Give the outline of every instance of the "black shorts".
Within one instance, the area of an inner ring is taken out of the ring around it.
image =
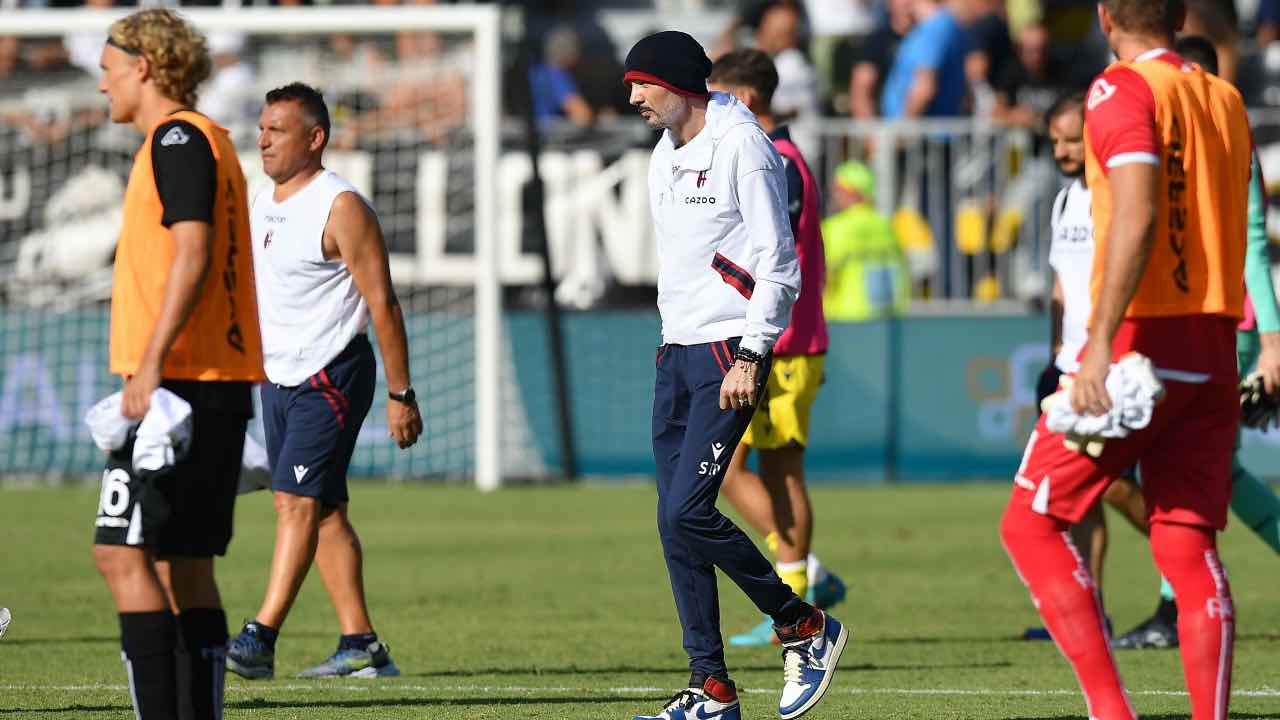
[[[158,473],[137,477],[132,468],[133,441],[109,456],[103,473],[94,540],[95,544],[152,547],[158,556],[209,557],[225,555],[232,533],[234,504],[241,468],[245,433],[250,413],[245,411],[238,400],[233,403],[193,404],[191,445],[185,459]],[[197,383],[201,385],[244,385],[243,392],[248,397],[248,385],[240,383]],[[187,393],[179,392],[185,399],[194,400]]]
[[[1050,395],[1057,392],[1063,372],[1057,367],[1055,363],[1050,362],[1037,379],[1037,397],[1036,412],[1039,413],[1041,403]]]

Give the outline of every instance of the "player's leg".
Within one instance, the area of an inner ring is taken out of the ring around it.
[[[388,648],[374,630],[367,607],[363,577],[363,549],[348,514],[349,497],[347,475],[361,427],[372,405],[377,371],[373,350],[366,336],[360,335],[317,375],[315,387],[327,400],[335,403],[341,411],[336,434],[312,461],[310,467],[320,485],[321,510],[315,561],[339,620],[340,634],[335,652],[322,662],[303,671],[299,677],[326,677],[343,676],[369,678],[400,675],[399,670],[391,660]]]
[[[215,556],[224,555],[231,539],[234,511],[248,414],[197,408],[193,414],[193,442],[187,458],[177,465],[171,479],[158,485],[166,494],[173,513],[157,544],[159,573],[177,616],[179,644],[176,658],[180,692],[179,701],[181,716],[195,720],[213,720],[221,717],[228,634],[227,622],[214,572]],[[244,387],[244,403],[248,412],[248,388]]]
[[[1192,401],[1174,426],[1153,445],[1143,461],[1143,489],[1150,515],[1152,553],[1159,568],[1176,592],[1178,608],[1177,624],[1184,672],[1191,701],[1193,720],[1216,720],[1226,717],[1229,702],[1234,634],[1234,618],[1229,585],[1216,549],[1216,533],[1224,527],[1231,493],[1230,460],[1239,417],[1238,393],[1233,385],[1225,383],[1194,385],[1167,381],[1168,394],[1191,393]]]
[[[1102,502],[1094,504],[1080,521],[1071,525],[1069,529],[1073,543],[1086,561],[1100,599],[1103,597],[1103,587],[1102,576],[1108,543],[1108,532]],[[1025,629],[1023,637],[1028,640],[1052,640],[1048,630],[1043,627],[1037,626]],[[1111,621],[1108,615],[1106,621],[1108,635],[1111,635]]]
[[[1086,560],[1091,575],[1098,590],[1098,594],[1102,597],[1104,564],[1108,540],[1107,527],[1102,503],[1095,503],[1080,521],[1071,526],[1070,531],[1074,543]]]
[[[260,387],[274,504],[277,518],[276,539],[263,602],[253,620],[247,623],[230,643],[227,650],[227,668],[246,679],[273,678],[275,649],[281,628],[301,587],[315,555],[324,486],[323,473],[316,467],[322,464],[339,432],[338,412],[323,395],[308,384],[290,388],[264,382]]]
[[[813,515],[804,475],[804,449],[801,445],[791,444],[783,447],[760,450],[761,476],[770,495],[774,511],[774,521],[778,538],[776,553],[778,574],[801,598],[808,593],[808,561],[812,535]]]
[[[1104,502],[1112,507],[1133,526],[1136,530],[1144,535],[1149,534],[1149,527],[1147,523],[1146,507],[1140,487],[1135,479],[1127,474],[1115,479],[1107,488],[1103,496]]]
[[[708,609],[718,612],[714,567],[697,556],[666,521],[671,516],[666,507],[675,479],[689,418],[689,397],[684,370],[686,347],[665,345],[659,348],[656,358],[654,402],[651,423],[651,434],[655,463],[657,495],[657,526],[677,611],[682,627],[684,647],[690,660],[691,676],[687,687],[668,702],[662,712],[654,715],[636,716],[636,720],[669,720],[672,716],[687,717],[690,713],[713,720],[738,720],[740,713],[736,688],[728,676],[719,639],[707,631],[701,610]]]
[[[734,476],[743,445],[755,448],[760,456],[760,475],[726,478],[726,484],[733,483],[730,494],[745,486],[750,487],[750,498],[733,503],[765,536],[766,545],[776,560],[775,568],[779,576],[796,594],[817,607],[826,609],[840,602],[846,593],[843,582],[825,569],[811,551],[813,513],[804,478],[804,448],[807,444],[811,408],[822,379],[824,357],[819,355],[775,358],[760,406],[752,418],[729,473]],[[778,639],[767,619],[747,632],[730,637],[730,644],[744,646],[768,644]]]
[[[684,648],[689,657],[689,667],[694,674],[689,687],[701,691],[701,678],[712,678],[731,687],[718,628],[718,594],[713,565],[692,547],[679,527],[681,506],[685,501],[680,492],[682,486],[692,484],[683,474],[685,465],[684,450],[686,436],[698,432],[691,426],[689,378],[686,369],[689,354],[698,350],[699,346],[666,345],[661,349],[658,356],[652,424],[652,439],[655,458],[658,499],[657,508],[657,524],[677,611],[682,627]],[[730,446],[722,445],[720,451],[723,458]]]
[[[757,447],[761,454],[762,477],[775,501],[775,533],[769,546],[781,563],[790,563],[790,568],[783,566],[784,571],[806,570],[807,592],[800,592],[801,581],[798,576],[784,575],[784,579],[803,597],[817,607],[827,609],[843,600],[846,593],[844,582],[822,565],[812,548],[814,515],[805,477],[804,454],[809,442],[809,430],[812,407],[824,378],[825,355],[809,355],[779,358],[771,375],[772,385],[768,393],[768,428],[760,427]],[[761,420],[759,411],[752,424],[753,430]]]
[[[363,579],[363,549],[359,538],[348,517],[348,504],[344,502],[333,508],[327,508],[321,521],[319,549],[316,556],[316,565],[337,614],[341,633],[337,651],[324,662],[301,673],[302,677],[352,676],[357,677],[386,677],[399,675],[400,671],[391,659],[388,647],[374,630],[368,610]]]
[[[155,569],[153,548],[158,536],[158,529],[167,519],[168,509],[163,497],[154,492],[149,480],[135,476],[131,466],[132,447],[132,442],[109,456],[103,476],[93,549],[94,562],[112,595],[120,626],[122,654],[135,713],[141,720],[169,719],[175,717],[178,709],[177,679],[174,664],[174,654],[177,647],[177,625],[167,596]]]
[[[226,617],[221,605],[221,599],[214,577],[214,562],[212,558],[177,558],[157,559],[156,568],[178,622],[178,637],[175,660],[180,718],[215,718],[222,707],[224,676],[226,671],[225,650],[228,637]]]
[[[1235,515],[1274,551],[1280,553],[1280,499],[1269,485],[1253,476],[1239,461],[1241,438],[1238,431],[1232,461],[1232,474],[1233,484],[1231,508]],[[1261,348],[1258,334],[1254,332],[1237,332],[1237,351],[1238,365],[1242,378],[1254,368]]]
[[[1113,638],[1112,645],[1118,649],[1164,649],[1178,647],[1177,618],[1177,608],[1172,587],[1162,576],[1157,607],[1153,614],[1126,632]],[[1145,536],[1149,536],[1150,528],[1147,518],[1146,503],[1141,489],[1132,472],[1115,480],[1104,494],[1104,501],[1119,512],[1136,530]]]
[[[732,343],[725,342],[689,347],[686,366],[690,384],[689,417],[674,477],[665,499],[660,522],[705,562],[713,564],[743,590],[762,612],[771,616],[785,652],[784,688],[778,711],[783,718],[795,717],[817,703],[825,693],[847,638],[847,630],[834,618],[804,602],[777,576],[769,562],[744,533],[714,506],[728,457],[723,451],[736,447],[751,417],[743,412],[719,407],[719,387],[732,360]],[[705,609],[700,613],[706,641],[721,651],[718,609]]]
[[[760,476],[750,468],[749,462],[751,447],[745,439],[737,447],[729,464],[720,491],[720,498],[728,502],[751,527],[763,537],[769,538],[775,533],[772,499]],[[761,408],[757,413],[765,412]]]
[[[778,534],[776,530],[773,498],[760,475],[750,469],[748,461],[751,451],[751,435],[759,417],[768,413],[768,404],[761,402],[742,441],[738,445],[721,485],[720,496],[728,501],[748,523],[763,537],[770,552],[776,557],[779,544]],[[736,646],[766,646],[778,642],[771,617],[765,615],[761,621],[745,632],[732,635],[729,639],[730,644]],[[803,597],[804,588],[798,591],[792,586],[797,595]],[[787,583],[787,579],[779,569],[779,576]]]
[[[347,515],[348,503],[343,503],[335,508],[326,508],[320,524],[320,541],[316,559],[316,564],[327,592],[333,602],[342,635],[366,635],[372,633],[372,624],[369,618],[363,582],[363,550],[358,536]]]
[[[1031,437],[1000,527],[1001,538],[1021,580],[1027,585],[1046,628],[1072,667],[1084,693],[1090,717],[1100,720],[1131,719],[1135,716],[1120,679],[1108,640],[1100,600],[1085,561],[1070,538],[1069,525],[1083,517],[1099,499],[1111,477],[1133,462],[1145,439],[1135,436],[1122,441],[1109,441],[1102,455],[1096,462],[1064,447],[1062,435],[1048,432],[1042,417]]]
[[[275,544],[265,596],[255,619],[258,624],[279,631],[285,620],[308,573],[316,553],[322,507],[319,498],[297,495],[277,490],[272,494],[277,518]]]
[[[797,509],[810,518],[807,493],[802,506],[793,511],[786,485],[786,473],[778,474],[778,459],[766,460],[767,449],[760,452],[761,474],[757,474],[748,467],[747,459],[754,444],[774,432],[774,425],[769,416],[772,407],[777,404],[777,380],[779,359],[775,359],[765,395],[733,457],[719,492],[765,540],[766,545],[776,560],[775,569],[781,579],[799,596],[808,600],[810,571],[808,551],[800,555],[790,536],[785,537],[777,528],[793,526],[792,518]],[[730,644],[738,646],[759,646],[777,642],[771,619],[766,618],[748,631],[731,636]]]
[[[1238,455],[1233,456],[1233,467],[1232,471],[1233,487],[1231,506],[1233,513],[1275,552],[1280,553],[1280,498],[1269,484],[1257,478],[1241,465]]]

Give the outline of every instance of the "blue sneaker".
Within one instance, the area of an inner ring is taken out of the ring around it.
[[[808,588],[804,601],[820,609],[826,610],[844,600],[847,594],[847,589],[843,581],[833,573],[827,572],[823,580]],[[747,632],[731,636],[728,643],[732,646],[746,647],[771,645],[778,645],[779,641],[771,620],[766,616],[762,622]]]
[[[1046,627],[1036,626],[1033,627],[1028,627],[1024,632],[1022,636],[1024,640],[1033,641],[1044,641],[1053,640]]]
[[[651,716],[636,715],[632,720],[742,720],[736,689],[732,682],[722,682],[714,678],[707,677],[700,687],[690,687],[681,691],[671,698],[661,713]]]
[[[226,652],[226,665],[227,669],[245,679],[271,679],[274,675],[274,649],[261,635],[261,631],[257,623],[251,622],[246,624],[237,636],[229,642]]]
[[[731,636],[728,643],[732,646],[746,647],[757,646],[766,646],[772,644],[778,644],[777,636],[775,632],[770,618],[766,616],[764,620],[747,632]]]
[[[845,584],[838,576],[828,571],[825,578],[811,586],[806,594],[805,601],[824,611],[832,607],[845,599],[847,592]]]
[[[388,645],[377,640],[364,649],[340,649],[322,663],[299,673],[298,678],[343,677],[367,678],[400,676],[400,671],[390,658]]]
[[[812,614],[794,625],[775,628],[783,646],[784,684],[779,704],[779,715],[782,720],[797,718],[809,711],[821,700],[827,690],[848,638],[848,630],[838,621],[823,611],[815,608]]]
[[[1030,641],[1052,640],[1052,637],[1047,628],[1040,626],[1026,628],[1023,634],[1023,639]],[[1106,617],[1107,637],[1113,638],[1113,628],[1109,616]],[[1113,648],[1115,646],[1113,640]]]

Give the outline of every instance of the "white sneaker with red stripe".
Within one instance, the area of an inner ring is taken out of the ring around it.
[[[702,683],[701,687],[693,686],[681,691],[671,698],[659,714],[651,716],[637,715],[632,720],[742,720],[736,689],[732,681],[721,681],[708,676]]]

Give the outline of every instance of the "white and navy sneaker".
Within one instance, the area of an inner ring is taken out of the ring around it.
[[[695,685],[696,679],[691,682],[691,687],[681,691],[671,698],[661,713],[651,716],[636,715],[633,720],[742,720],[736,688],[731,681],[721,681],[708,676],[699,687]]]
[[[774,628],[783,646],[784,684],[779,704],[779,715],[782,720],[797,718],[809,711],[821,700],[827,690],[848,638],[848,630],[838,621],[821,610],[814,608],[812,614],[793,625]]]

